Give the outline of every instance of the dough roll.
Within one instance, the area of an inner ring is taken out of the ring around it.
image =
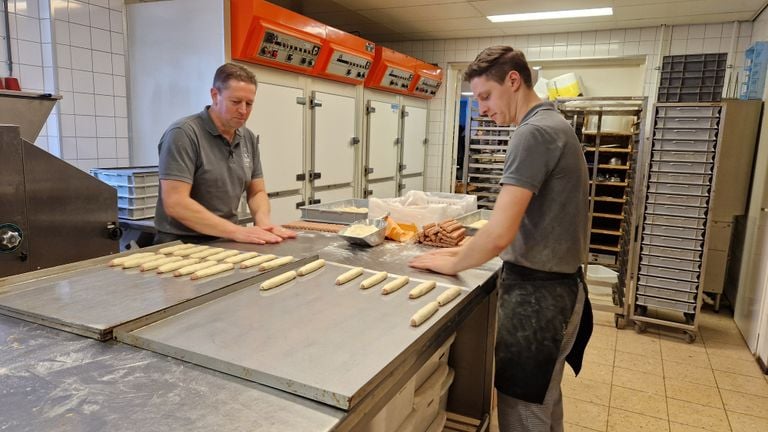
[[[362,275],[364,271],[362,267],[356,267],[344,273],[338,277],[335,281],[336,285],[341,285],[346,283]]]
[[[159,249],[158,253],[165,254],[171,254],[179,250],[188,249],[197,246],[194,244],[181,244],[173,246],[172,246]]]
[[[383,281],[387,279],[388,273],[384,271],[377,273],[361,282],[360,287],[362,289],[366,289],[370,288]]]
[[[210,248],[210,246],[195,246],[195,247],[178,250],[172,253],[175,256],[184,256],[182,257],[190,256],[199,252],[201,252]]]
[[[437,297],[437,302],[441,307],[449,303],[454,299],[459,296],[461,292],[461,288],[455,286],[446,290],[441,294]]]
[[[190,265],[180,268],[173,273],[175,277],[183,276],[188,275],[200,270],[216,265],[216,262],[210,261],[198,262],[200,263]]]
[[[280,275],[267,280],[267,281],[263,282],[261,286],[261,290],[267,290],[272,289],[290,281],[296,278],[298,272],[294,271],[290,271]]]
[[[256,252],[247,252],[249,253],[244,253],[224,259],[223,261],[226,263],[230,263],[237,264],[242,262],[256,257],[260,254]]]
[[[118,258],[112,259],[109,263],[110,266],[120,266],[127,261],[138,258],[155,255],[155,252],[144,252],[142,253],[138,253],[125,256]]]
[[[165,264],[181,261],[184,258],[176,256],[167,257],[156,259],[152,261],[145,263],[140,266],[140,269],[142,272],[155,269]]]
[[[183,260],[161,265],[160,265],[157,270],[158,273],[164,273],[169,272],[200,262],[200,259],[181,259]]]
[[[440,305],[436,302],[431,302],[420,309],[411,317],[410,321],[410,325],[416,327],[420,325],[433,315],[438,311]]]
[[[281,258],[280,258],[269,261],[259,265],[258,270],[261,271],[265,271],[270,270],[289,263],[293,261],[293,256],[286,256]]]
[[[225,250],[221,252],[204,258],[207,260],[214,261],[220,261],[225,259],[226,258],[232,257],[240,254],[240,252],[236,250]]]
[[[240,268],[246,268],[253,267],[277,258],[277,256],[270,254],[266,255],[258,256],[257,257],[246,260],[240,263]]]
[[[223,248],[213,247],[209,247],[211,248],[189,255],[190,258],[198,258],[203,259],[217,254],[226,250]]]
[[[429,292],[436,287],[436,281],[425,281],[418,285],[409,292],[409,298],[413,299],[418,298],[424,295]]]
[[[134,268],[148,262],[162,258],[164,258],[164,255],[151,254],[151,255],[134,258],[130,260],[123,262],[122,267],[126,269],[130,268]]]
[[[190,278],[194,280],[210,276],[224,272],[230,270],[234,268],[234,263],[220,263],[201,270],[194,272]],[[203,263],[214,262],[212,261],[206,261]]]
[[[297,271],[297,276],[304,276],[313,272],[325,266],[325,259],[319,259],[312,262],[301,267]]]
[[[385,284],[382,288],[382,294],[389,294],[398,290],[409,283],[410,279],[408,276],[400,276],[394,280]]]

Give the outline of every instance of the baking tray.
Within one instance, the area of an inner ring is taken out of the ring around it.
[[[371,269],[349,283],[339,286],[334,283],[336,278],[351,267],[327,261],[324,268],[271,290],[262,292],[256,284],[141,328],[121,327],[114,331],[120,341],[292,393],[347,410],[359,403],[378,383],[395,370],[391,364],[433,326],[452,319],[451,311],[470,299],[469,290],[462,288],[462,294],[418,327],[411,327],[408,320],[416,311],[437,298],[449,285],[439,283],[435,289],[418,299],[408,299],[409,291],[423,280],[412,279],[408,285],[389,295],[382,295],[380,291],[385,281],[365,291],[359,288],[359,282],[375,273]],[[388,282],[397,276],[390,274]]]
[[[337,224],[350,224],[356,221],[368,218],[368,212],[362,213],[352,212],[337,210],[341,208],[348,207],[368,208],[368,199],[346,199],[327,203],[304,206],[300,207],[301,215],[301,220]]]
[[[466,230],[466,235],[474,235],[478,230],[477,228],[471,227],[469,225],[480,220],[490,220],[490,218],[493,210],[482,209],[476,210],[461,216],[456,219]]]
[[[217,275],[193,281],[188,277],[175,277],[171,274],[160,275],[154,272],[142,272],[137,268],[125,270],[121,268],[108,266],[108,257],[102,262],[73,271],[15,284],[12,290],[0,296],[0,313],[99,340],[111,339],[113,328],[189,301],[213,294],[222,295],[238,288],[238,283],[255,277],[266,278],[271,272],[259,272],[256,267],[245,269],[236,269]],[[294,262],[294,267],[315,257],[310,257]],[[283,267],[272,271],[281,271]]]

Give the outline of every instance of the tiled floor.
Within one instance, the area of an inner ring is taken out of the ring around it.
[[[768,377],[762,374],[727,311],[716,314],[708,311],[701,314],[699,335],[693,344],[686,343],[678,333],[650,326],[645,334],[638,334],[629,326],[623,330],[616,330],[612,314],[596,312],[594,334],[586,353],[584,369],[577,378],[567,366],[563,384],[566,431],[669,431],[674,432],[719,431],[747,432],[768,431]]]

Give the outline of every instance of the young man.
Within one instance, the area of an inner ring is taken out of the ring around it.
[[[533,90],[531,72],[523,54],[510,47],[495,46],[483,50],[468,68],[464,76],[478,101],[480,113],[501,125],[517,125],[508,147],[499,195],[489,222],[464,247],[434,251],[415,258],[410,265],[450,275],[480,265],[498,254],[505,262],[499,276],[498,326],[495,353],[495,386],[498,391],[499,426],[501,431],[563,431],[562,399],[560,387],[565,360],[579,373],[586,344],[592,331],[592,314],[580,268],[586,250],[588,206],[588,173],[580,144],[572,128],[550,102],[542,102]]]
[[[258,137],[244,125],[250,115],[257,88],[257,79],[247,68],[228,62],[217,69],[210,92],[212,103],[199,113],[178,120],[165,131],[159,143],[160,194],[156,209],[155,224],[157,231],[154,243],[163,243],[179,239],[189,242],[196,242],[224,238],[240,242],[261,244],[281,242],[284,238],[294,238],[296,233],[271,224],[269,202],[263,178],[258,146]],[[245,192],[255,226],[247,227],[238,225],[237,211],[241,196]]]

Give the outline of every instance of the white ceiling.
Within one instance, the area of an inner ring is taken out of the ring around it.
[[[375,42],[461,38],[584,31],[655,26],[661,25],[718,23],[736,21],[751,21],[767,4],[766,0],[551,0],[544,2],[540,0],[269,0],[274,3],[348,32]],[[604,7],[614,8],[614,16],[576,19],[565,19],[531,22],[494,24],[486,19],[486,15]]]

